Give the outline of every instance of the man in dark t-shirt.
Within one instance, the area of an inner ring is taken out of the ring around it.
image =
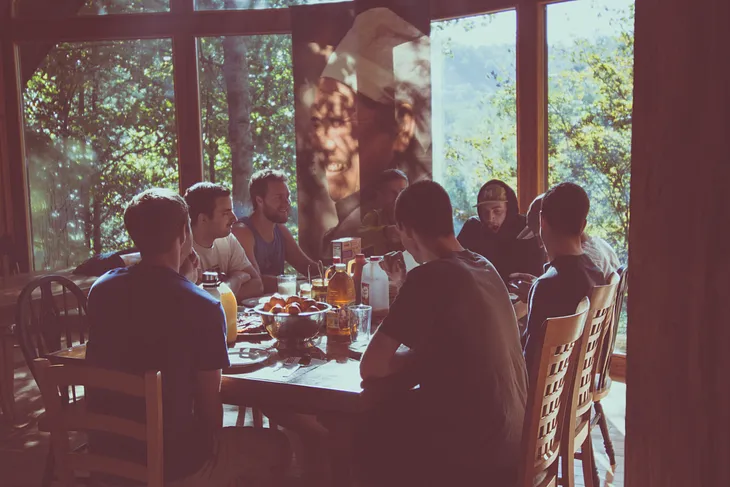
[[[371,482],[380,485],[435,485],[437,481],[473,481],[475,477],[504,487],[514,483],[525,408],[527,381],[515,316],[506,287],[496,270],[484,257],[463,249],[454,236],[449,197],[436,182],[417,182],[401,193],[396,204],[396,219],[404,246],[422,265],[409,272],[387,317],[375,334],[362,359],[361,372],[365,387],[406,372],[421,388],[400,395],[383,409],[377,420],[368,424],[362,439]],[[405,267],[399,260],[396,266],[388,265],[391,276],[400,281],[405,273],[392,270]],[[408,348],[404,353],[398,350],[402,345]]]
[[[162,371],[163,448],[165,484],[177,486],[200,485],[215,486],[246,478],[270,478],[272,468],[283,468],[282,460],[277,457],[287,451],[286,440],[273,435],[231,428],[222,429],[222,408],[220,396],[221,369],[229,365],[225,336],[225,318],[220,302],[179,273],[181,263],[193,252],[187,204],[180,196],[169,190],[152,189],[136,196],[125,210],[125,226],[141,253],[141,262],[129,268],[114,269],[100,278],[91,289],[88,301],[90,336],[87,348],[87,363],[98,367],[140,375],[150,370]],[[91,388],[86,394],[90,411],[145,422],[144,400]],[[104,433],[90,433],[89,441],[92,452],[145,464],[146,452],[144,443]]]
[[[561,183],[547,192],[543,198],[540,216],[540,234],[550,261],[545,267],[545,273],[535,281],[530,290],[529,299],[528,325],[525,336],[525,357],[529,371],[535,366],[540,354],[539,345],[544,323],[546,318],[573,315],[580,301],[591,293],[593,286],[605,284],[604,274],[582,250],[581,237],[586,225],[586,220],[590,207],[588,196],[581,187],[572,183]]]

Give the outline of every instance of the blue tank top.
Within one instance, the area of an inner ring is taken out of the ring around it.
[[[250,217],[243,217],[238,221],[245,224],[251,231],[255,239],[254,248],[254,255],[262,275],[270,275],[277,276],[284,273],[285,255],[285,250],[283,236],[278,224],[274,226],[274,240],[268,243],[258,232],[254,226],[250,221]]]

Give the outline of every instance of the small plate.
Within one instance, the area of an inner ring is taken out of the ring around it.
[[[229,349],[228,353],[230,364],[230,366],[223,371],[226,373],[236,373],[245,372],[254,367],[259,366],[266,362],[271,356],[271,352],[263,349],[243,346]]]

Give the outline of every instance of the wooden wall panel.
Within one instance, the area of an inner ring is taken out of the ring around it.
[[[730,221],[730,151],[727,144],[730,139],[730,28],[730,3],[725,0],[698,0],[689,4],[684,0],[642,0],[636,2],[635,60],[635,87],[633,133],[630,244],[629,250],[631,303],[629,316],[627,367],[626,484],[630,487],[715,487],[730,485],[730,317],[726,303],[730,302],[730,260],[727,228]]]

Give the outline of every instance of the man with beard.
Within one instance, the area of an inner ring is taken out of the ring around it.
[[[536,239],[517,239],[518,236],[526,226],[526,219],[524,215],[519,214],[516,194],[507,184],[498,180],[490,180],[479,190],[477,205],[478,217],[472,217],[465,224],[458,237],[459,242],[466,248],[487,258],[496,268],[503,279],[507,282],[511,274],[520,273],[539,275],[545,262],[545,255]]]
[[[286,261],[304,276],[310,268],[314,272],[317,268],[317,264],[304,253],[285,224],[288,220],[291,207],[290,194],[287,184],[287,177],[282,171],[267,169],[253,173],[249,189],[254,211],[250,216],[241,218],[238,225],[234,226],[233,233],[241,244],[251,262],[261,275],[265,293],[277,291],[277,276],[284,273],[284,265]]]
[[[338,224],[326,233],[323,240],[323,251],[327,256],[333,239],[355,236],[361,224],[361,188],[367,189],[382,171],[389,168],[401,169],[414,181],[430,175],[427,151],[430,147],[430,88],[422,85],[428,80],[429,40],[419,30],[387,8],[374,8],[361,13],[329,59],[319,81],[314,102],[311,107],[312,139],[315,161],[324,169],[329,196],[335,204]],[[373,208],[373,201],[362,201],[366,208]]]

